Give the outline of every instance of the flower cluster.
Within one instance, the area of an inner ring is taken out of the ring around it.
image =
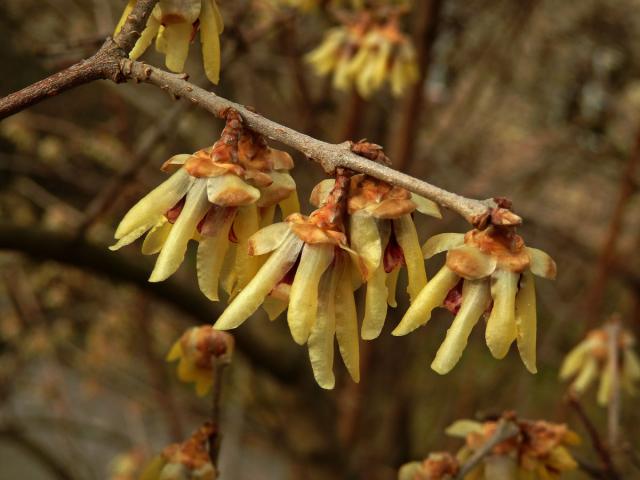
[[[556,271],[555,262],[543,251],[525,246],[523,239],[515,233],[514,226],[493,225],[483,230],[473,230],[463,234],[450,233],[437,235],[428,240],[423,247],[424,257],[429,258],[436,254],[447,251],[446,263],[416,298],[392,334],[404,336],[429,321],[432,310],[441,305],[456,314],[453,322],[431,365],[434,370],[441,374],[449,372],[459,361],[471,331],[481,317],[487,314],[486,342],[493,356],[500,359],[504,357],[515,339],[525,367],[532,373],[536,373],[536,311],[534,275],[555,279]]]
[[[588,332],[585,339],[572,349],[566,357],[560,371],[560,378],[566,380],[572,379],[570,388],[574,393],[579,395],[583,393],[595,382],[599,379],[597,398],[598,403],[603,406],[608,404],[611,398],[612,390],[612,371],[615,366],[610,355],[610,349],[611,329],[606,327]],[[619,372],[620,384],[629,395],[636,395],[636,385],[640,380],[640,359],[633,349],[635,342],[633,335],[628,330],[618,329],[616,342],[619,355],[617,368]]]
[[[411,214],[416,209],[438,217],[438,208],[431,202],[363,175],[350,176],[341,170],[335,180],[321,182],[313,191],[311,200],[318,208],[308,216],[294,214],[286,217],[284,222],[273,224],[261,230],[249,239],[249,254],[254,255],[271,254],[251,281],[234,299],[214,324],[215,328],[223,330],[237,327],[262,305],[272,318],[287,308],[287,319],[292,336],[298,344],[307,344],[314,374],[318,384],[324,388],[333,388],[335,381],[333,371],[334,335],[337,339],[344,363],[355,381],[359,381],[359,354],[356,310],[353,293],[363,282],[367,287],[365,313],[362,328],[362,338],[370,339],[378,336],[385,320],[388,304],[395,306],[395,284],[401,266],[407,265],[410,297],[414,297],[427,282],[416,231]]]
[[[173,444],[165,448],[162,453],[153,459],[146,467],[139,480],[213,480],[218,477],[216,468],[211,462],[209,455],[209,444],[210,438],[215,432],[215,427],[210,424],[205,424],[199,429],[187,440],[180,444]]]
[[[567,447],[579,444],[581,439],[564,424],[557,424],[541,420],[535,421],[515,419],[513,413],[506,413],[501,421],[508,421],[517,428],[516,434],[492,448],[490,452],[464,479],[471,480],[487,480],[524,478],[534,480],[558,479],[563,473],[577,469],[577,464]],[[496,432],[498,421],[477,422],[470,420],[461,420],[456,422],[447,429],[447,434],[465,439],[466,444],[457,454],[458,462],[463,463],[477,452]]]
[[[216,85],[219,81],[220,65],[220,43],[219,36],[222,32],[224,26],[222,18],[215,0],[159,0],[152,12],[145,28],[130,54],[130,58],[136,59],[142,55],[155,39],[156,50],[164,54],[167,68],[175,72],[182,72],[187,58],[190,44],[199,29],[202,46],[203,64],[207,78]],[[119,32],[138,0],[129,0],[115,31],[115,35]]]
[[[209,325],[204,326],[193,327],[184,332],[182,336],[175,342],[167,356],[169,362],[179,360],[178,369],[178,378],[182,381],[188,383],[195,383],[196,391],[199,396],[205,395],[212,388],[214,377],[218,372],[216,366],[230,363],[234,343],[232,335],[217,331]]]
[[[262,226],[270,224],[274,218],[276,206],[279,205],[284,217],[299,209],[294,182],[288,172],[294,165],[289,153],[269,148],[264,138],[244,128],[240,116],[232,109],[226,112],[227,123],[219,139],[212,147],[191,154],[176,155],[164,163],[163,170],[174,174],[132,207],[116,229],[115,238],[119,241],[110,249],[115,250],[131,243],[147,232],[142,248],[143,254],[160,254],[149,280],[155,282],[165,280],[178,269],[184,258],[190,239],[198,241],[197,264],[199,287],[212,302],[218,300],[218,286],[221,280],[226,291],[233,295],[243,288],[259,267],[258,261],[247,254],[248,238]]]
[[[398,15],[386,15],[376,16],[367,10],[354,15],[345,25],[332,28],[326,34],[321,44],[307,55],[307,60],[319,75],[333,74],[333,84],[336,89],[348,90],[354,87],[360,95],[367,98],[387,81],[390,85],[393,95],[400,96],[408,86],[416,82],[418,78],[418,69],[415,50],[411,41],[400,29]]]

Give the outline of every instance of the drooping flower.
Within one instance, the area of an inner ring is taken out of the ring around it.
[[[307,55],[307,60],[320,76],[333,73],[333,86],[340,90],[348,90],[354,87],[361,96],[367,98],[382,87],[386,81],[390,84],[393,95],[400,96],[408,86],[416,82],[418,78],[418,69],[415,49],[409,38],[401,32],[397,15],[373,15],[367,10],[353,16],[346,24],[329,30],[321,44]]]
[[[231,110],[227,112],[227,123],[218,141],[211,147],[192,154],[176,155],[163,164],[163,171],[175,171],[172,176],[133,206],[120,223],[114,235],[118,242],[110,248],[116,250],[131,243],[148,231],[142,247],[143,254],[160,254],[149,280],[155,282],[165,280],[178,269],[184,258],[189,240],[198,240],[197,268],[200,289],[211,300],[218,301],[218,287],[225,262],[230,266],[225,273],[227,290],[232,296],[244,286],[259,267],[246,253],[246,245],[250,236],[260,228],[261,222],[271,223],[277,204],[285,216],[298,209],[294,182],[288,172],[294,165],[289,154],[268,147],[263,137],[245,129],[237,112]],[[242,248],[229,248],[237,244]]]
[[[203,62],[207,78],[214,84],[218,84],[220,69],[220,42],[219,37],[224,27],[223,21],[216,0],[160,0],[154,8],[140,37],[130,53],[130,58],[135,60],[143,54],[155,38],[157,50],[165,55],[167,69],[176,72],[182,72],[188,55],[189,45],[199,30],[202,47]],[[129,0],[115,31],[115,36],[119,33],[127,18],[135,6],[137,0]]]
[[[560,378],[564,380],[572,380],[570,388],[577,395],[584,393],[593,383],[599,380],[597,395],[597,400],[599,404],[604,406],[608,404],[612,395],[612,372],[614,365],[610,353],[610,345],[611,329],[606,327],[599,329],[595,329],[587,333],[586,338],[573,348],[565,358],[560,371]],[[635,339],[630,331],[619,328],[618,333],[617,344],[619,355],[617,368],[619,373],[620,385],[629,395],[634,395],[638,392],[636,384],[640,381],[640,360],[634,349]]]
[[[495,446],[491,451],[464,479],[469,480],[509,480],[516,479],[539,480],[558,479],[566,472],[575,470],[578,466],[567,447],[580,444],[580,438],[564,424],[556,424],[542,420],[534,421],[517,419],[509,412],[504,416],[517,430],[513,436]],[[498,426],[498,421],[478,422],[470,420],[459,420],[447,429],[447,434],[465,439],[466,444],[457,454],[458,461],[463,464],[494,435]]]
[[[533,275],[555,279],[556,271],[555,262],[543,251],[525,246],[523,239],[516,234],[513,227],[493,225],[483,230],[472,230],[463,235],[454,233],[437,235],[428,240],[422,248],[426,258],[448,250],[446,263],[415,299],[394,331],[393,335],[405,335],[428,322],[433,309],[443,305],[456,315],[431,366],[437,373],[444,374],[450,371],[459,360],[466,345],[471,330],[484,314],[488,314],[485,336],[488,347],[495,358],[504,358],[515,339],[523,362],[530,372],[536,373],[536,313],[535,290]]]
[[[270,254],[254,277],[236,296],[214,325],[215,329],[226,330],[239,326],[263,304],[269,301],[276,312],[287,309],[287,320],[293,339],[300,345],[307,344],[314,375],[319,385],[324,388],[333,388],[335,381],[333,370],[334,336],[338,341],[339,349],[347,369],[355,381],[359,381],[359,362],[356,309],[353,294],[352,271],[342,219],[349,178],[342,174],[323,205],[308,216],[297,214],[288,215],[284,222],[274,224],[262,229],[249,239],[249,254],[256,256]]]
[[[398,476],[398,480],[453,480],[456,476],[460,468],[458,460],[448,452],[436,452],[428,455],[426,459],[420,462],[411,462],[404,465],[399,469]]]
[[[178,369],[178,378],[182,381],[188,383],[195,383],[196,391],[199,396],[205,395],[211,388],[214,381],[214,377],[217,373],[216,366],[229,363],[232,355],[234,342],[233,337],[227,333],[214,330],[210,325],[189,328],[174,344],[167,356],[167,361],[171,362],[179,360]]]
[[[212,464],[209,454],[209,444],[211,436],[217,432],[213,425],[206,423],[184,442],[179,444],[172,444],[167,447],[147,465],[139,480],[214,480],[218,477],[216,467]]]
[[[388,306],[396,307],[396,286],[399,274],[403,266],[407,268],[408,280],[407,290],[412,302],[427,283],[427,277],[416,228],[411,215],[415,211],[441,219],[440,211],[435,203],[411,193],[401,187],[393,187],[386,183],[368,176],[360,174],[352,176],[348,196],[348,219],[347,232],[350,242],[350,247],[359,255],[355,258],[362,281],[366,283],[365,309],[361,332],[362,339],[369,340],[377,338],[383,328]],[[326,191],[331,190],[334,180],[326,180],[315,188],[312,194],[312,203],[318,204]]]

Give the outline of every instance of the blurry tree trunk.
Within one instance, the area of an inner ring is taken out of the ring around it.
[[[359,95],[355,89],[352,89],[343,111],[343,121],[342,128],[339,135],[338,142],[350,140],[355,141],[359,140],[358,135],[362,130],[362,124],[366,103],[364,99]]]
[[[417,54],[419,70],[419,77],[417,81],[410,89],[404,100],[397,128],[392,129],[390,157],[395,169],[404,170],[408,167],[408,163],[413,154],[417,135],[416,128],[419,123],[420,116],[424,103],[425,82],[428,77],[428,72],[433,48],[437,35],[438,20],[442,6],[442,0],[425,0],[416,4],[416,20],[413,37],[414,42],[417,48]]]

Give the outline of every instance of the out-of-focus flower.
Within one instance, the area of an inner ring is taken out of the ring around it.
[[[137,480],[139,477],[144,464],[144,455],[140,449],[135,449],[117,456],[109,463],[109,480]]]
[[[536,313],[535,290],[533,275],[555,279],[556,271],[555,262],[543,251],[525,246],[523,239],[516,234],[513,227],[493,225],[483,230],[473,230],[463,234],[450,233],[437,235],[428,240],[422,248],[426,258],[448,250],[446,263],[415,299],[394,331],[393,335],[405,335],[429,321],[433,308],[444,306],[456,315],[431,366],[437,373],[444,374],[450,371],[459,360],[466,345],[471,330],[484,314],[488,313],[485,336],[488,347],[495,358],[503,358],[507,353],[512,342],[516,340],[521,357],[527,369],[532,373],[536,373]]]
[[[401,467],[398,473],[398,480],[453,480],[459,471],[459,463],[457,459],[448,452],[436,452],[430,454],[426,459],[421,462],[411,462],[406,464]]]
[[[344,362],[354,380],[359,381],[359,369],[356,310],[353,295],[352,277],[347,242],[342,221],[342,216],[349,180],[347,176],[338,176],[339,180],[323,205],[308,217],[300,214],[289,215],[284,222],[273,224],[259,231],[249,239],[249,253],[254,256],[272,253],[254,277],[235,298],[214,324],[215,328],[225,330],[239,326],[270,297],[282,311],[288,308],[287,319],[293,339],[300,345],[308,344],[310,358],[316,380],[322,388],[333,388],[335,381],[333,370],[333,342],[336,335]]]
[[[156,50],[164,54],[167,68],[175,72],[183,72],[190,45],[199,29],[202,46],[203,62],[207,78],[216,85],[219,81],[220,65],[220,43],[219,36],[222,32],[224,27],[223,20],[215,0],[160,0],[154,8],[140,37],[130,53],[130,59],[138,59],[156,38]],[[129,0],[115,31],[117,35],[138,0]]]
[[[208,449],[211,435],[215,433],[215,426],[206,423],[187,440],[180,444],[173,444],[165,448],[162,453],[153,459],[146,467],[139,480],[215,480],[217,473],[216,467],[211,462]]]
[[[165,280],[179,268],[191,239],[198,241],[197,267],[200,290],[211,300],[218,301],[218,286],[225,262],[230,266],[224,275],[227,291],[233,295],[245,285],[257,270],[259,264],[246,254],[248,238],[264,224],[272,223],[276,205],[280,205],[283,217],[299,209],[294,181],[288,172],[294,165],[289,154],[268,147],[263,137],[245,129],[237,112],[230,110],[227,114],[227,122],[220,139],[211,147],[192,154],[176,155],[163,164],[163,171],[175,171],[172,176],[133,206],[120,223],[114,236],[119,241],[110,248],[116,250],[131,243],[148,231],[142,247],[143,254],[160,254],[149,280],[155,282]],[[239,248],[229,248],[237,244]]]
[[[308,11],[321,6],[327,5],[334,7],[342,7],[347,6],[356,9],[363,8],[365,4],[364,0],[275,0],[276,3],[282,4],[282,5],[299,9],[303,11]]]
[[[535,421],[514,419],[512,414],[506,414],[507,419],[519,429],[514,436],[496,445],[486,457],[466,476],[464,480],[511,480],[516,479],[539,480],[558,479],[566,472],[577,469],[577,464],[567,447],[579,444],[581,440],[576,433],[568,429],[566,425],[551,423],[543,420]],[[498,426],[498,421],[479,422],[468,420],[461,420],[456,422],[446,430],[449,435],[464,438],[467,444],[458,452],[457,457],[461,465],[468,459],[494,435]]]
[[[333,84],[336,89],[345,90],[355,87],[359,94],[366,98],[381,87],[386,81],[390,84],[392,93],[397,96],[401,95],[408,86],[416,82],[418,78],[418,69],[415,50],[409,38],[400,31],[397,15],[377,17],[366,11],[357,15],[345,25],[330,29],[321,44],[315,49],[307,54],[307,60],[319,75],[333,74]]]
[[[398,187],[393,187],[379,180],[361,174],[351,177],[348,199],[348,220],[347,233],[350,240],[350,247],[359,255],[355,258],[362,280],[366,285],[365,310],[361,333],[363,339],[370,340],[378,337],[383,327],[387,312],[387,305],[396,307],[396,286],[401,267],[406,266],[408,277],[408,293],[412,302],[427,283],[426,271],[412,214],[415,211],[438,218],[442,217],[436,204]],[[335,180],[325,180],[314,189],[311,200],[313,204],[317,204],[323,199],[324,193],[333,187]]]
[[[210,390],[213,383],[217,365],[226,364],[230,362],[234,344],[233,337],[225,332],[216,331],[209,325],[190,328],[175,342],[167,356],[169,362],[179,360],[178,369],[178,378],[182,381],[188,383],[195,383],[196,391],[199,396],[203,396]]]
[[[570,387],[572,391],[579,395],[585,392],[593,383],[599,379],[597,398],[598,403],[603,406],[609,403],[612,392],[612,370],[614,365],[610,356],[610,329],[605,327],[588,332],[587,337],[571,350],[564,360],[560,372],[560,378],[564,380],[572,379]],[[620,380],[620,384],[628,394],[633,395],[637,393],[636,385],[640,380],[640,360],[634,350],[635,339],[630,331],[619,328],[617,337],[619,355],[618,368]]]

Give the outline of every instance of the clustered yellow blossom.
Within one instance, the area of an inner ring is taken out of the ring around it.
[[[436,452],[428,455],[426,459],[421,462],[411,462],[402,466],[398,473],[398,480],[454,480],[460,468],[457,458],[447,452]]]
[[[209,445],[210,437],[216,433],[214,425],[205,424],[187,440],[180,444],[173,444],[165,448],[162,453],[153,459],[146,467],[139,480],[214,480],[218,477],[216,468],[211,462],[209,455]]]
[[[297,214],[289,215],[284,222],[273,224],[257,232],[249,241],[249,254],[254,255],[271,254],[250,282],[235,298],[214,324],[215,328],[223,330],[237,327],[262,305],[272,318],[285,309],[292,337],[299,344],[307,344],[314,375],[319,385],[324,388],[333,388],[335,381],[333,370],[334,340],[336,336],[342,358],[353,379],[359,381],[359,353],[356,310],[353,293],[363,282],[368,288],[362,334],[364,338],[376,338],[385,319],[387,302],[395,306],[395,283],[400,266],[407,265],[410,295],[418,292],[426,282],[426,275],[411,214],[421,204],[421,210],[439,216],[438,208],[429,201],[361,175],[351,178],[342,171],[335,180],[322,182],[312,192],[312,200],[319,208],[308,216]]]
[[[144,455],[142,451],[138,449],[132,449],[130,451],[120,454],[113,458],[109,465],[109,469],[108,480],[138,480],[140,472],[144,465]]]
[[[603,406],[608,404],[612,395],[612,371],[615,366],[610,355],[610,343],[611,329],[606,327],[588,332],[585,339],[572,349],[564,360],[560,372],[560,378],[564,380],[572,379],[570,388],[574,393],[579,395],[583,393],[595,382],[599,379],[597,398],[598,403]],[[618,328],[617,348],[619,355],[617,368],[619,373],[620,386],[630,395],[635,395],[637,391],[636,385],[640,380],[640,359],[633,349],[635,343],[635,339],[630,331]]]
[[[226,113],[227,122],[220,139],[211,147],[192,154],[176,155],[164,163],[163,170],[168,172],[175,171],[172,176],[133,206],[117,227],[115,237],[118,241],[111,249],[115,250],[131,243],[147,232],[142,248],[142,254],[159,254],[149,281],[154,282],[165,280],[178,269],[183,260],[190,240],[198,241],[197,263],[198,281],[201,290],[212,301],[218,300],[218,286],[221,280],[226,291],[233,295],[245,286],[258,269],[258,262],[247,254],[247,240],[262,226],[272,223],[278,204],[284,217],[299,209],[294,182],[288,172],[294,165],[289,154],[268,147],[263,137],[245,129],[237,112],[230,110]]]
[[[427,323],[435,307],[444,306],[456,315],[431,366],[437,373],[444,374],[450,371],[460,359],[472,329],[483,315],[488,315],[485,333],[486,342],[493,356],[499,359],[504,357],[515,339],[525,367],[532,373],[536,373],[536,309],[534,275],[555,279],[556,271],[555,262],[543,251],[525,246],[523,239],[515,233],[514,227],[493,225],[483,230],[473,230],[463,234],[449,233],[437,235],[428,240],[423,247],[424,257],[429,258],[436,254],[447,251],[446,263],[418,295],[394,331],[393,335],[404,335]]]
[[[410,39],[401,32],[397,15],[375,17],[369,12],[365,11],[356,15],[347,24],[330,29],[319,46],[305,57],[319,75],[333,74],[333,86],[337,89],[346,91],[355,88],[360,95],[366,98],[382,87],[385,82],[389,82],[393,95],[400,96],[408,86],[416,82],[418,78],[418,68],[415,49]]]
[[[190,328],[175,342],[167,356],[169,362],[179,360],[178,367],[178,378],[185,383],[195,383],[196,391],[199,396],[204,395],[212,388],[214,377],[218,372],[216,367],[230,362],[234,343],[232,336],[224,332],[217,331],[209,325]]]
[[[219,36],[222,32],[224,25],[216,0],[160,0],[154,8],[140,37],[130,53],[130,59],[136,59],[144,53],[155,38],[156,50],[165,55],[165,61],[168,69],[175,72],[182,72],[188,55],[189,46],[199,30],[202,46],[203,64],[207,78],[216,85],[219,81],[220,65],[220,43]],[[138,0],[129,0],[115,31],[115,35],[119,32]]]
[[[517,427],[517,433],[510,438],[496,445],[470,473],[465,476],[465,480],[511,480],[515,479],[532,480],[557,480],[566,472],[575,470],[578,466],[567,447],[580,444],[580,438],[564,424],[557,424],[541,420],[535,421],[515,419],[512,414],[508,413],[504,417]],[[465,439],[466,444],[457,454],[458,461],[462,464],[471,457],[494,435],[498,426],[498,421],[477,422],[470,420],[461,420],[456,422],[447,429],[447,434]]]

